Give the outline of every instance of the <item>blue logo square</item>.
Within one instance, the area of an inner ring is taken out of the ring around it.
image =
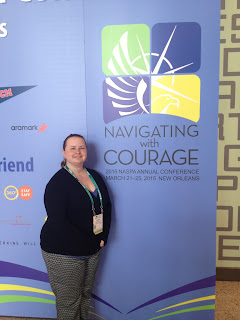
[[[152,43],[151,66],[152,74],[173,74],[185,73],[183,74],[193,73],[199,70],[201,63],[201,29],[199,24],[194,22],[186,22],[182,23],[159,23],[154,25],[152,29]]]

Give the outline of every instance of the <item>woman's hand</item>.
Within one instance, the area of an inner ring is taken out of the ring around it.
[[[104,246],[104,242],[105,241],[101,240],[100,245],[100,247],[103,247]]]

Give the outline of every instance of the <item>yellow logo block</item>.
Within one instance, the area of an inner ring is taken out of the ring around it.
[[[198,76],[194,75],[171,75],[167,76],[152,76],[151,91],[151,114],[165,114],[172,115],[188,119],[195,122],[198,122],[200,117],[200,80]]]

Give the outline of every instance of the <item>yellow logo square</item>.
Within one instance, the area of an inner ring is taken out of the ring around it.
[[[167,76],[152,76],[151,89],[151,114],[165,114],[172,115],[180,117],[191,120],[191,121],[198,122],[200,117],[200,80],[198,76],[194,75],[171,75]]]

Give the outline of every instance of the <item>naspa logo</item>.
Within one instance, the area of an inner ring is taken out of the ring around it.
[[[103,72],[108,76],[103,84],[103,117],[105,123],[127,116],[139,114],[163,114],[172,115],[198,122],[200,115],[200,80],[198,76],[193,74],[199,70],[201,62],[201,29],[199,24],[191,22],[183,23],[159,23],[153,26],[151,33],[151,50],[150,47],[150,31],[147,25],[142,24],[132,25],[124,25],[106,26],[102,31],[102,66]]]

